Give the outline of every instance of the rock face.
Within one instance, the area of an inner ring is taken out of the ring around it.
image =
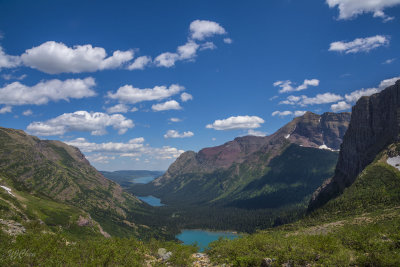
[[[332,175],[337,158],[337,153],[328,154],[327,150],[334,151],[338,150],[341,142],[350,120],[350,113],[325,113],[321,115],[308,112],[301,116],[296,118],[273,134],[265,137],[249,136],[239,137],[222,145],[203,149],[197,153],[190,151],[183,153],[169,168],[164,175],[145,185],[134,185],[130,190],[135,193],[145,195],[151,194],[161,198],[170,204],[182,202],[189,203],[225,203],[222,205],[250,206],[266,202],[275,203],[274,197],[265,197],[266,191],[277,196],[285,192],[278,192],[279,184],[286,174],[287,189],[296,187],[294,180],[311,179],[303,182],[299,188],[290,190],[304,193],[303,197],[312,193],[323,180]],[[307,173],[303,172],[304,167],[300,166],[299,162],[305,163],[311,170]],[[323,164],[322,159],[328,159],[323,170],[318,164]],[[306,148],[321,149],[311,153]],[[297,171],[292,171],[290,164],[296,165]],[[295,195],[290,191],[284,191],[289,195]],[[290,147],[297,144],[297,148]],[[294,156],[302,158],[297,160]],[[313,168],[314,173],[310,173]]]
[[[379,152],[383,150],[389,144],[399,141],[400,123],[400,80],[398,80],[395,85],[389,87],[379,93],[366,97],[360,98],[352,110],[351,121],[348,129],[344,137],[334,177],[326,181],[314,194],[309,206],[309,210],[313,210],[321,206],[331,199],[342,193],[344,189],[352,184],[355,180],[358,174],[368,165],[372,162]]]

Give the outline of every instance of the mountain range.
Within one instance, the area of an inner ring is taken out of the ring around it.
[[[134,185],[128,190],[140,195],[147,195],[151,194],[161,198],[165,203],[177,205],[180,203],[200,205],[208,204],[239,207],[244,208],[276,208],[289,205],[294,205],[308,200],[314,190],[328,177],[332,175],[336,164],[339,148],[350,121],[350,113],[325,113],[321,115],[308,112],[302,116],[295,118],[272,135],[263,137],[251,136],[238,137],[231,141],[219,146],[201,149],[198,153],[191,151],[185,152],[169,167],[165,174],[146,185]]]

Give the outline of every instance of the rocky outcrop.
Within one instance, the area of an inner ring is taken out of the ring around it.
[[[379,93],[366,97],[360,98],[352,110],[351,121],[348,129],[344,137],[334,177],[326,181],[314,194],[309,206],[309,210],[313,210],[321,206],[331,199],[342,193],[345,188],[351,185],[362,170],[373,161],[377,154],[390,144],[399,141],[400,123],[400,80],[398,80],[395,85],[389,87]]]

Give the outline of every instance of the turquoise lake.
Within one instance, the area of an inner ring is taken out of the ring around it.
[[[153,176],[145,176],[147,177],[142,177],[133,179],[132,182],[135,183],[139,183],[144,184],[148,183],[152,181],[157,177]]]
[[[161,203],[160,199],[153,196],[145,196],[143,197],[137,197],[141,200],[152,206],[163,206],[165,205]]]
[[[180,240],[185,244],[188,245],[194,244],[196,241],[201,251],[208,247],[208,244],[219,239],[221,237],[232,239],[236,238],[239,236],[237,234],[230,232],[218,232],[202,230],[182,230],[182,232],[175,237]]]

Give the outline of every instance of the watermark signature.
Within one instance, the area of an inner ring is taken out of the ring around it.
[[[18,250],[14,250],[10,249],[9,251],[8,249],[8,258],[12,260],[16,260],[25,258],[30,257],[34,257],[35,255],[35,253],[32,253],[30,252],[26,249]]]

